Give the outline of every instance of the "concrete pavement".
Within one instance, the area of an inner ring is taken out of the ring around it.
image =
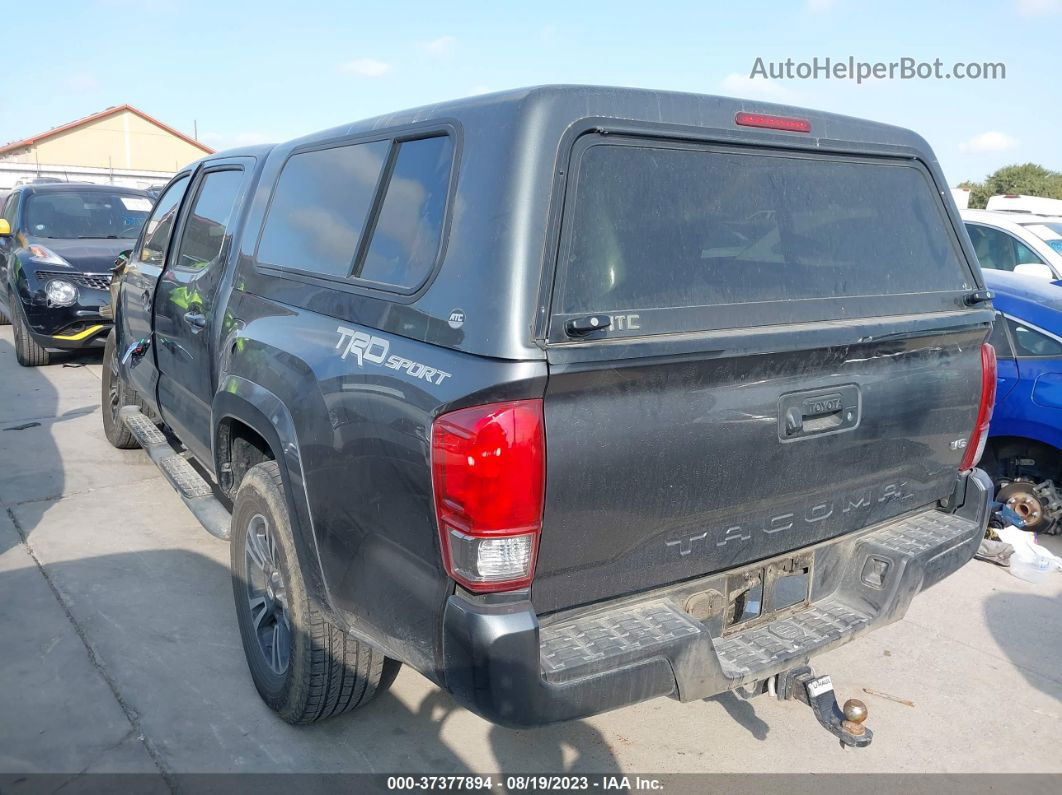
[[[294,728],[278,720],[260,701],[247,673],[233,614],[227,545],[202,531],[141,452],[112,450],[101,431],[98,354],[60,357],[46,369],[22,369],[15,362],[9,326],[0,331],[0,773],[154,772],[161,777],[182,773],[234,771],[391,772],[952,772],[1062,772],[1058,749],[1062,710],[1062,574],[1043,585],[1030,585],[989,564],[976,562],[916,599],[908,618],[818,659],[816,669],[833,675],[840,697],[858,696],[867,702],[876,741],[867,751],[844,751],[818,727],[805,707],[761,698],[747,703],[730,696],[689,704],[663,699],[560,726],[522,732],[497,728],[466,712],[415,672],[403,670],[392,689],[363,711],[311,727]],[[913,707],[862,693],[864,686],[910,700]]]

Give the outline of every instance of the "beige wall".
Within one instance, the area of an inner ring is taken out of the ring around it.
[[[137,115],[128,111],[123,111],[40,141],[36,146],[10,153],[0,159],[7,162],[32,163],[172,172],[206,154],[203,150],[177,137]]]

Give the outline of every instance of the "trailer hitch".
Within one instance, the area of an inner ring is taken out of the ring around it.
[[[861,700],[851,699],[845,702],[843,709],[838,705],[830,675],[817,676],[809,666],[802,666],[777,675],[776,692],[779,700],[797,700],[809,706],[818,722],[831,733],[838,737],[842,746],[859,747],[869,746],[873,738],[873,732],[863,724],[867,717],[867,708]]]

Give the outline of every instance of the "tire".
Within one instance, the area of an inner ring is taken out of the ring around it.
[[[50,355],[48,351],[33,340],[21,316],[16,314],[13,320],[16,359],[21,366],[28,367],[47,366],[50,361]]]
[[[290,724],[306,724],[353,710],[366,704],[392,682],[400,664],[383,656],[382,652],[344,632],[311,606],[298,563],[278,464],[270,460],[252,467],[240,483],[234,502],[231,541],[231,572],[237,618],[247,662],[254,684],[264,702]]]
[[[107,338],[103,354],[101,408],[105,435],[113,447],[120,449],[135,449],[140,447],[139,442],[118,415],[120,408],[129,405],[134,405],[144,409],[135,391],[125,383],[118,372],[118,359],[115,352],[116,332],[112,329]]]

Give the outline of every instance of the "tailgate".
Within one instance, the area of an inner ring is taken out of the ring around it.
[[[963,296],[978,286],[927,173],[912,163],[757,153],[751,150],[609,140],[577,143],[563,230],[549,341],[550,373],[544,401],[547,459],[545,510],[532,599],[541,613],[647,589],[778,555],[922,508],[949,495],[979,407],[982,345],[991,313],[963,305]],[[576,336],[565,329],[589,313],[610,319],[607,330]]]
[[[533,596],[538,609],[544,612],[710,573],[775,555],[874,524],[949,496],[962,452],[953,444],[966,441],[975,418],[980,385],[980,347],[985,329],[970,328],[894,341],[764,354],[679,356],[661,361],[555,366],[546,391],[547,487],[542,539]],[[803,430],[787,435],[786,413],[794,407],[803,412]]]

